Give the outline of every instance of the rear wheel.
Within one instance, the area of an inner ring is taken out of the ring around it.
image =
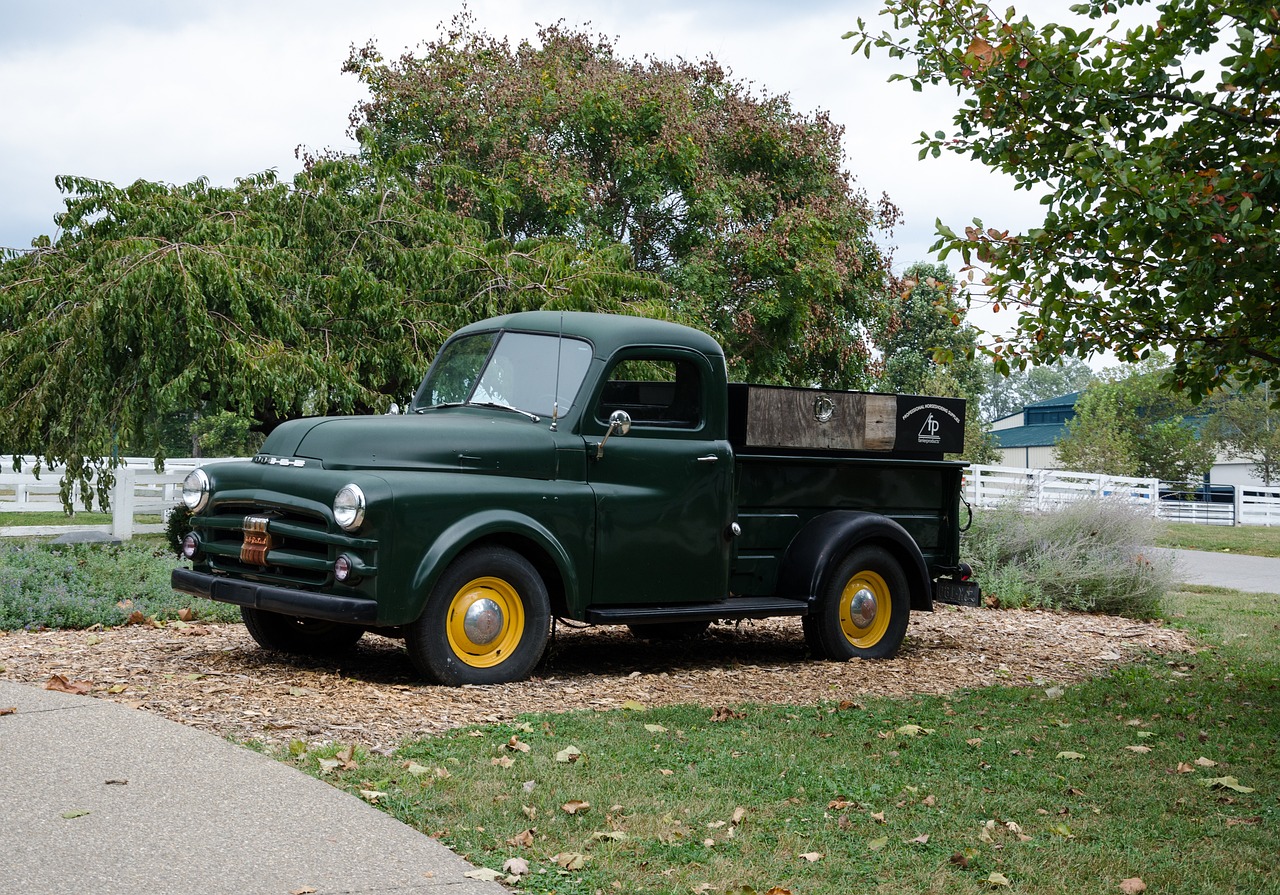
[[[672,642],[692,640],[701,636],[709,627],[710,621],[688,621],[686,622],[673,622],[632,624],[627,627],[635,637],[651,641]]]
[[[814,614],[804,618],[803,623],[806,640],[811,649],[820,656],[841,661],[856,657],[870,659],[891,657],[896,653],[905,635],[910,603],[906,577],[899,563],[888,551],[880,547],[869,545],[856,548],[841,561],[825,585]]]
[[[359,626],[323,620],[300,618],[250,607],[242,606],[241,612],[246,628],[253,639],[265,649],[306,656],[333,656],[349,651],[363,635],[364,629]]]
[[[450,565],[435,586],[419,619],[406,628],[406,648],[417,669],[435,682],[447,685],[502,683],[526,678],[541,658],[548,639],[550,620],[550,603],[545,584],[531,563],[517,552],[504,547],[481,547],[463,554]]]

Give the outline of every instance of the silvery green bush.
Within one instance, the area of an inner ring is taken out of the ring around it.
[[[1173,583],[1173,560],[1157,555],[1152,548],[1157,521],[1140,507],[1116,499],[1089,498],[1044,511],[1032,511],[1012,502],[993,508],[977,508],[971,530],[965,534],[962,550],[986,596],[995,597],[1003,607],[1050,608],[1149,618],[1158,613],[1161,599]]]

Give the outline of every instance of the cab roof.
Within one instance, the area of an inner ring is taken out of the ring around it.
[[[633,345],[649,345],[688,348],[712,358],[723,358],[723,350],[712,337],[696,329],[671,322],[647,317],[575,311],[527,311],[482,320],[459,329],[455,336],[479,332],[502,330],[557,334],[584,338],[592,343],[597,357],[607,358],[622,348]]]

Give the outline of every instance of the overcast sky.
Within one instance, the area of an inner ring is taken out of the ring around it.
[[[339,73],[350,46],[372,40],[389,57],[429,39],[461,8],[461,2],[370,0],[258,0],[64,0],[57,2],[0,1],[0,246],[27,247],[34,236],[54,233],[53,217],[62,207],[54,176],[71,174],[126,184],[139,178],[182,184],[204,175],[218,185],[272,167],[287,177],[299,170],[295,147],[351,149],[346,117],[363,92],[353,76]],[[797,112],[827,111],[845,130],[846,166],[871,199],[885,192],[903,210],[905,222],[881,243],[893,247],[896,269],[930,257],[936,217],[955,227],[976,216],[1001,229],[1021,229],[1042,219],[1035,196],[1012,190],[1011,181],[956,156],[917,161],[919,132],[948,128],[956,97],[942,88],[915,94],[906,83],[885,83],[892,69],[884,59],[853,57],[842,36],[859,18],[874,19],[879,0],[646,0],[642,2],[584,2],[572,0],[472,0],[470,7],[481,29],[516,40],[535,37],[537,26],[559,20],[616,38],[620,56],[699,59],[712,55],[737,78],[771,94],[788,93]]]

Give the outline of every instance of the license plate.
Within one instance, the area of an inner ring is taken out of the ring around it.
[[[934,600],[938,602],[970,606],[981,606],[981,589],[977,583],[970,581],[939,580],[934,582]]]

